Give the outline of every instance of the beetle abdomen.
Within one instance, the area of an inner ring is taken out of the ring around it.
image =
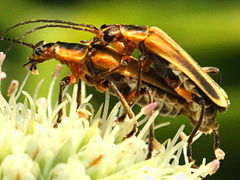
[[[159,114],[165,116],[170,116],[174,117],[181,114],[183,110],[187,105],[187,102],[183,99],[179,97],[173,95],[153,86],[147,85],[149,84],[142,83],[142,87],[149,87],[151,90],[153,98],[153,101],[158,103],[157,110],[159,110]],[[150,103],[150,98],[148,94],[146,93],[147,94],[143,94],[143,95],[138,102],[138,104],[142,106],[146,105]]]
[[[216,121],[216,117],[218,108],[215,104],[211,103],[208,103],[210,104],[204,106],[203,122],[201,123],[200,130],[205,133],[211,133],[211,131],[217,129],[218,127],[218,122]],[[187,112],[186,110],[184,114],[189,117],[193,126],[196,126],[200,118],[202,110],[201,106],[194,102],[190,102],[188,105],[189,108],[187,108],[188,110]],[[196,108],[193,108],[194,107]]]

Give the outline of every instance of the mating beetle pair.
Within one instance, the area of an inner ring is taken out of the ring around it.
[[[37,63],[42,62],[50,58],[54,58],[63,63],[68,65],[73,75],[63,80],[60,89],[61,93],[66,84],[74,83],[77,78],[91,83],[99,89],[111,88],[125,106],[128,116],[132,118],[133,114],[128,106],[132,100],[134,101],[141,95],[146,98],[145,94],[139,91],[147,86],[158,92],[153,100],[158,102],[160,112],[167,108],[166,115],[171,115],[170,112],[174,112],[175,104],[179,105],[174,115],[178,115],[182,114],[188,116],[195,127],[191,133],[188,140],[188,156],[191,161],[191,145],[194,137],[199,130],[205,133],[209,133],[213,132],[215,139],[214,148],[217,149],[219,144],[218,139],[218,124],[215,119],[218,110],[225,111],[228,107],[229,103],[227,95],[222,88],[218,86],[207,73],[216,71],[216,68],[202,68],[175,42],[165,33],[157,27],[153,27],[129,25],[104,25],[99,29],[94,26],[58,20],[32,20],[14,25],[7,30],[8,31],[20,25],[37,22],[58,23],[41,26],[25,33],[22,37],[37,30],[50,27],[68,28],[90,32],[96,34],[92,41],[81,41],[89,43],[86,46],[78,44],[61,43],[59,42],[35,46],[29,43],[25,43],[18,40],[10,40],[4,36],[0,37],[4,40],[9,40],[18,43],[27,45],[35,50],[29,61],[26,65],[29,69],[34,70]],[[140,50],[141,55],[138,61],[131,57],[132,53],[136,48]],[[132,81],[136,83],[136,88],[132,89],[127,86]],[[106,46],[113,43],[115,51]],[[118,80],[125,82],[116,86]],[[59,102],[61,102],[62,97],[60,92]],[[100,53],[101,49],[105,51],[105,54]],[[61,112],[58,117],[58,121],[60,121]],[[166,95],[173,98],[166,98]],[[116,78],[116,75],[120,75],[120,77]],[[125,89],[131,89],[130,91]]]

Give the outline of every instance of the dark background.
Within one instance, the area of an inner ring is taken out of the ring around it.
[[[0,30],[1,32],[8,27],[19,22],[31,19],[59,19],[72,21],[83,23],[93,24],[99,27],[103,24],[134,24],[160,27],[174,39],[202,66],[214,66],[220,68],[222,80],[221,85],[228,94],[232,104],[226,113],[219,113],[217,118],[220,123],[221,146],[226,153],[225,160],[221,162],[221,167],[219,171],[207,179],[234,179],[237,174],[239,158],[239,138],[240,134],[239,125],[239,107],[240,69],[240,1],[234,0],[190,1],[172,1],[150,0],[146,1],[134,0],[131,1],[117,0],[94,1],[94,0],[83,1],[79,0],[57,0],[53,1],[49,0],[0,0]],[[31,49],[20,46],[15,46],[8,53],[3,69],[7,74],[7,79],[2,82],[3,86],[3,94],[6,94],[6,90],[9,83],[12,79],[18,79],[21,83],[27,72],[22,68],[22,64],[27,63],[27,58],[31,53]],[[62,29],[46,29],[34,33],[23,39],[28,42],[35,43],[41,40],[49,42],[61,41],[74,42],[91,39],[94,36],[88,33]],[[31,76],[25,88],[31,95],[40,79],[45,79],[44,84],[41,88],[39,96],[46,96],[51,79],[51,75],[55,67],[56,61],[50,61],[39,65],[40,76]],[[156,133],[160,141],[173,136],[181,124],[186,124],[186,133],[190,132],[191,128],[188,121],[185,117],[175,118],[167,118],[159,117],[159,122],[171,121],[171,125],[160,129]],[[204,156],[209,161],[213,158],[212,145],[212,136],[208,135],[200,138],[194,145],[194,157],[199,164]],[[33,24],[20,27],[8,34],[9,37],[15,38],[24,32],[33,28]],[[105,96],[97,91],[93,87],[88,89],[88,93],[94,93],[93,102],[97,108],[101,102],[100,98]],[[5,51],[10,43],[1,41],[0,44],[0,51]],[[60,76],[63,77],[69,73],[66,67]],[[56,100],[58,92],[58,86],[57,85],[54,92]]]

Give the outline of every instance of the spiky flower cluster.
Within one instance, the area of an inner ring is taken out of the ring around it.
[[[52,107],[51,97],[53,90],[53,85],[58,73],[54,73],[53,81],[49,89],[49,94],[47,98],[42,97],[38,98],[38,93],[41,83],[41,81],[37,87],[33,97],[22,89],[27,80],[27,77],[18,89],[18,81],[13,81],[8,89],[9,100],[6,100],[1,93],[0,96],[0,178],[6,180],[31,180],[35,179],[44,180],[75,180],[103,179],[107,180],[144,179],[182,179],[200,179],[208,175],[216,172],[219,166],[219,161],[215,160],[207,164],[204,158],[202,164],[198,169],[191,168],[192,163],[188,163],[186,156],[186,137],[181,139],[184,127],[182,125],[172,140],[167,140],[161,144],[156,142],[152,158],[145,161],[148,151],[148,129],[157,116],[159,112],[148,113],[152,111],[155,105],[151,104],[145,107],[132,119],[127,119],[122,123],[117,123],[116,120],[122,110],[120,103],[117,103],[108,114],[110,97],[107,92],[104,104],[95,113],[95,108],[89,102],[93,95],[86,97],[83,92],[83,101],[80,107],[77,108],[76,98],[77,94],[77,86],[74,87],[72,95],[66,95],[66,99],[62,104]],[[53,123],[60,108],[70,109],[65,111],[65,117],[58,128],[53,128]],[[137,124],[142,124],[146,122],[143,128],[136,134],[128,138],[124,138],[131,130],[133,126],[139,119],[143,119]],[[185,164],[180,164],[179,160],[181,155],[185,155]],[[2,52],[0,55],[0,64],[4,61],[5,56]],[[20,103],[18,99],[21,94],[26,99]],[[158,127],[166,125],[167,123],[158,125]],[[1,75],[1,80],[5,77]]]

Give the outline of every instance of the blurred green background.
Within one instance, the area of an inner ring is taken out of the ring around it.
[[[237,178],[239,155],[239,139],[240,135],[239,116],[239,104],[240,96],[239,94],[240,82],[240,1],[235,0],[189,1],[172,1],[150,0],[146,1],[136,0],[129,1],[123,0],[103,0],[99,1],[89,0],[85,1],[79,0],[0,0],[0,30],[1,32],[8,27],[16,23],[27,20],[43,18],[48,19],[59,19],[72,21],[83,23],[93,24],[98,27],[104,24],[132,24],[154,26],[158,26],[166,32],[174,39],[202,66],[214,66],[220,68],[222,77],[221,85],[227,92],[231,101],[231,105],[229,109],[226,113],[218,114],[217,118],[220,123],[221,146],[226,153],[225,160],[221,162],[221,166],[219,171],[207,179],[223,179],[225,180]],[[4,63],[3,69],[7,74],[7,79],[2,82],[3,86],[3,94],[6,94],[6,90],[9,83],[12,79],[18,79],[21,83],[27,72],[22,68],[22,64],[26,63],[31,50],[21,46],[15,46],[8,52],[7,59]],[[46,29],[34,33],[23,39],[28,42],[35,43],[41,40],[49,42],[61,41],[74,42],[91,39],[94,36],[85,32],[80,32],[63,29]],[[40,75],[36,76],[32,75],[25,88],[29,92],[33,94],[35,88],[40,79],[45,79],[44,84],[41,88],[39,96],[46,96],[51,79],[51,75],[57,63],[56,61],[49,61],[43,64],[38,64]],[[190,132],[191,128],[188,121],[185,117],[175,118],[167,118],[159,117],[160,122],[170,121],[171,125],[160,129],[156,133],[161,141],[168,137],[172,137],[181,124],[186,124],[186,132]],[[194,158],[200,163],[202,157],[206,157],[209,162],[213,158],[212,145],[212,136],[202,136],[193,147]],[[7,36],[15,38],[24,32],[31,29],[36,26],[32,24],[17,28]],[[93,100],[97,107],[101,102],[98,97],[105,97],[101,93],[95,92],[95,88],[91,87],[87,92],[96,94]],[[9,45],[9,42],[0,41],[0,51],[5,51]],[[69,73],[68,69],[64,67],[64,72],[60,73],[62,78]],[[56,100],[58,92],[58,86],[57,84],[54,92]]]

